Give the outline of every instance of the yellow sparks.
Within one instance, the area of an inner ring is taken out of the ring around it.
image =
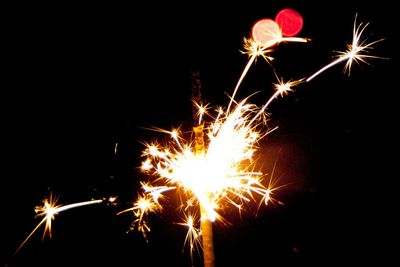
[[[155,203],[159,204],[159,199],[163,198],[163,196],[162,194],[167,191],[175,189],[175,187],[165,186],[158,186],[154,187],[146,183],[142,182],[141,184],[144,191],[146,193],[152,196],[153,199]]]
[[[362,35],[369,23],[364,24],[360,23],[357,27],[356,18],[354,22],[353,32],[353,36],[352,43],[347,45],[347,49],[345,52],[341,51],[337,52],[338,54],[338,58],[322,68],[308,78],[307,78],[306,82],[310,81],[323,72],[341,62],[346,61],[344,69],[345,73],[346,72],[350,75],[351,68],[354,62],[356,63],[361,62],[368,64],[367,59],[376,58],[382,58],[377,56],[367,55],[368,51],[372,49],[374,44],[384,40],[385,39],[381,39],[374,41],[368,43],[367,40],[362,38]]]
[[[244,203],[250,202],[254,194],[258,194],[263,201],[269,192],[262,184],[263,174],[258,171],[254,171],[255,160],[254,155],[258,148],[257,143],[266,133],[263,129],[260,109],[253,104],[247,103],[247,98],[236,105],[235,109],[230,113],[222,113],[221,107],[218,111],[217,119],[208,125],[206,139],[207,146],[203,153],[196,153],[193,143],[179,136],[173,137],[174,141],[165,146],[157,143],[148,144],[142,155],[146,157],[142,168],[155,177],[154,185],[147,183],[142,183],[143,193],[135,203],[133,207],[121,212],[133,211],[136,218],[134,225],[145,235],[150,229],[146,222],[145,215],[150,212],[159,211],[161,207],[159,200],[166,191],[175,190],[181,195],[183,210],[190,212],[194,202],[203,207],[207,218],[212,221],[223,219],[220,213],[227,206],[231,205],[240,209]],[[169,131],[162,131],[169,134]]]
[[[258,198],[260,208],[262,203],[267,204],[275,201],[271,194],[278,188],[269,181],[268,187],[262,184],[265,177],[262,172],[255,170],[255,155],[259,148],[256,143],[276,128],[266,130],[265,124],[265,112],[270,103],[279,95],[284,95],[292,91],[292,87],[301,83],[302,79],[288,82],[278,79],[276,91],[268,101],[260,108],[253,104],[248,102],[248,98],[236,103],[231,112],[220,107],[216,110],[217,115],[213,117],[206,110],[207,105],[198,105],[199,111],[198,116],[206,115],[213,120],[205,125],[205,132],[204,149],[197,151],[195,142],[186,139],[176,130],[171,131],[159,129],[156,130],[169,135],[173,138],[165,144],[154,142],[146,144],[142,156],[146,158],[142,163],[141,169],[147,174],[154,178],[153,182],[141,182],[143,191],[131,208],[125,210],[118,213],[119,214],[132,210],[135,218],[130,229],[138,229],[146,238],[150,228],[147,222],[147,214],[154,212],[162,211],[162,200],[165,192],[174,190],[178,193],[180,202],[180,210],[184,212],[185,222],[180,224],[188,228],[185,244],[189,244],[191,255],[199,239],[200,232],[194,225],[200,225],[200,221],[194,222],[193,212],[201,206],[201,216],[198,220],[220,221],[226,223],[223,215],[229,206],[236,208],[239,213],[251,202]]]
[[[151,160],[147,159],[144,162],[143,160],[141,167],[142,171],[148,171],[152,169],[153,167],[151,163]]]
[[[70,209],[83,206],[101,203],[104,200],[94,200],[76,203],[63,206],[61,205],[56,205],[59,198],[54,198],[52,194],[50,194],[49,198],[43,200],[43,205],[35,207],[35,212],[37,213],[36,217],[44,217],[33,230],[21,244],[16,251],[14,255],[18,253],[23,246],[40,227],[41,225],[45,223],[45,229],[43,233],[43,240],[47,234],[51,239],[52,233],[52,220],[54,220],[56,215],[61,212]],[[110,197],[110,203],[112,200]]]
[[[132,205],[134,206],[130,208],[119,212],[119,213],[116,214],[119,215],[126,212],[132,211],[136,219],[133,222],[131,226],[131,230],[134,230],[136,228],[141,232],[146,239],[147,237],[147,233],[151,231],[150,227],[147,224],[147,217],[148,213],[156,212],[162,210],[162,206],[158,203],[154,201],[153,197],[146,195],[140,195],[137,201]]]
[[[208,106],[202,103],[194,102],[197,112],[198,123],[196,140],[188,140],[177,130],[168,131],[163,129],[154,128],[159,132],[171,135],[171,140],[165,144],[154,142],[145,144],[145,148],[142,154],[145,158],[141,166],[141,170],[155,179],[151,182],[141,183],[143,191],[131,208],[121,211],[119,214],[129,211],[133,212],[135,219],[132,225],[132,229],[137,228],[145,237],[150,228],[147,223],[147,215],[152,212],[159,212],[162,208],[160,201],[167,191],[175,190],[179,196],[181,210],[185,212],[185,223],[180,223],[189,229],[184,243],[189,243],[191,255],[200,233],[195,226],[206,220],[213,222],[217,220],[224,222],[223,214],[229,206],[234,207],[240,212],[249,203],[259,197],[259,204],[271,202],[271,193],[275,188],[263,186],[262,181],[265,177],[261,171],[255,170],[255,155],[259,148],[257,144],[259,140],[275,129],[265,130],[266,115],[265,111],[271,102],[279,95],[284,95],[292,91],[292,87],[302,82],[302,80],[284,82],[278,79],[275,94],[260,108],[253,104],[249,103],[247,98],[239,102],[234,101],[235,95],[255,59],[260,56],[270,64],[273,59],[269,54],[272,50],[251,39],[244,39],[244,46],[245,52],[249,59],[234,90],[227,108],[218,107],[215,118],[209,112]],[[307,42],[307,39],[294,37],[286,38],[279,32],[275,43],[286,41],[299,42]],[[201,206],[201,216],[195,224],[192,214]],[[205,121],[206,116],[212,121]],[[203,126],[206,132],[203,136]]]
[[[186,245],[189,247],[190,255],[193,262],[193,251],[202,247],[201,240],[201,231],[197,226],[196,228],[196,223],[199,221],[192,215],[187,215],[183,223],[176,223],[178,224],[187,227],[187,233],[185,238],[184,245],[185,247]]]
[[[108,203],[114,204],[118,197],[119,196],[113,196],[109,197],[108,199],[105,199],[109,202]]]
[[[268,180],[268,184],[263,192],[264,194],[263,198],[259,203],[257,211],[257,213],[263,202],[266,206],[267,205],[270,203],[274,205],[276,204],[283,205],[283,203],[275,198],[273,197],[274,191],[280,190],[283,187],[287,186],[287,184],[282,185],[278,186],[277,183],[278,179],[273,178],[276,166],[276,162],[275,162],[271,175],[270,179]]]
[[[353,33],[353,37],[352,44],[347,45],[348,50],[345,52],[339,52],[339,57],[347,57],[348,59],[345,65],[345,72],[348,72],[349,76],[353,62],[358,63],[359,61],[368,64],[367,59],[370,58],[378,58],[380,57],[372,56],[367,54],[363,54],[362,52],[367,53],[369,49],[371,49],[374,44],[378,42],[383,41],[383,39],[377,40],[366,44],[366,40],[361,38],[363,33],[365,29],[370,23],[366,23],[364,26],[361,22],[356,28],[356,19],[354,23]]]
[[[208,104],[204,105],[201,103],[193,102],[193,103],[197,109],[197,111],[195,115],[199,118],[198,122],[199,126],[202,122],[203,117],[208,114],[207,111],[209,105]]]
[[[271,63],[273,59],[273,57],[269,56],[269,53],[273,51],[272,49],[267,49],[267,47],[261,46],[259,43],[252,39],[244,38],[244,51],[240,51],[244,54],[247,54],[250,58],[255,57],[253,58],[261,57],[265,59],[267,63]]]
[[[45,229],[43,233],[43,239],[47,233],[51,239],[51,235],[52,237],[51,226],[52,220],[54,220],[54,216],[57,212],[57,209],[61,207],[60,205],[56,206],[57,198],[53,198],[51,193],[48,201],[46,198],[43,202],[43,206],[38,206],[35,208],[35,212],[37,217],[44,217],[45,223],[46,221],[45,228]]]
[[[288,93],[293,91],[292,87],[302,83],[303,81],[303,79],[296,80],[292,81],[284,82],[283,79],[278,79],[278,83],[274,84],[274,87],[276,91],[276,93],[282,96],[287,95]]]
[[[227,112],[229,112],[234,99],[239,88],[243,80],[256,58],[260,56],[265,59],[269,65],[273,59],[273,58],[267,54],[273,51],[269,49],[272,45],[263,45],[253,39],[249,39],[245,38],[244,41],[244,49],[246,50],[241,52],[250,56],[248,61],[234,89],[232,94],[230,103],[229,103],[227,108]],[[279,31],[272,35],[276,38],[271,41],[273,45],[278,44],[282,42],[307,42],[310,40],[306,38],[294,37],[283,37],[280,28]]]

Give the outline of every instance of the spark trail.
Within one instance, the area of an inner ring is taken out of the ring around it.
[[[51,193],[49,198],[43,200],[43,205],[35,207],[35,212],[37,213],[36,217],[44,217],[33,230],[21,244],[14,253],[14,257],[18,253],[35,232],[39,229],[41,225],[45,224],[45,228],[43,234],[43,240],[47,234],[51,239],[52,231],[52,220],[54,220],[56,215],[64,211],[75,208],[85,206],[102,203],[105,200],[101,199],[75,203],[62,206],[63,205],[57,205],[58,198],[54,198]],[[108,199],[112,202],[113,198]]]

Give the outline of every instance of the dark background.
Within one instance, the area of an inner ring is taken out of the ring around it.
[[[127,208],[136,197],[140,181],[146,178],[138,170],[143,145],[139,142],[165,138],[160,134],[142,129],[153,126],[168,129],[179,126],[188,131],[192,125],[191,102],[191,71],[200,71],[203,99],[213,105],[225,105],[248,59],[239,52],[253,24],[261,18],[274,18],[278,11],[286,7],[294,8],[302,14],[305,24],[299,36],[312,38],[308,44],[284,43],[276,47],[272,54],[276,59],[273,64],[278,74],[287,80],[307,77],[332,60],[335,51],[344,51],[352,38],[354,17],[358,12],[358,21],[370,22],[364,36],[371,40],[387,38],[371,51],[373,55],[389,58],[355,66],[350,77],[343,74],[343,64],[336,66],[309,83],[298,86],[295,92],[274,102],[270,108],[270,125],[280,127],[261,142],[260,159],[265,173],[270,173],[276,162],[275,175],[279,182],[288,185],[274,195],[285,204],[262,207],[255,217],[256,204],[240,217],[234,209],[226,217],[232,225],[214,224],[216,266],[251,266],[292,265],[325,266],[331,264],[361,264],[375,262],[386,267],[397,249],[395,190],[397,176],[394,171],[397,147],[395,142],[398,104],[395,95],[397,84],[394,49],[397,27],[397,10],[386,1],[280,1],[274,0],[222,5],[199,3],[177,4],[105,5],[24,5],[2,8],[5,15],[2,37],[3,74],[1,96],[2,151],[1,198],[1,265],[18,266],[192,266],[188,251],[182,252],[185,229],[175,224],[180,218],[172,202],[167,205],[164,213],[150,217],[151,232],[147,243],[137,232],[126,233],[132,220],[129,214],[117,216],[117,212]],[[11,255],[40,220],[34,217],[34,209],[51,191],[58,195],[61,204],[65,204],[118,195],[117,206],[99,205],[70,210],[59,214],[53,223],[53,238],[41,240],[41,228],[15,257]],[[259,91],[252,101],[260,106],[273,92],[272,84],[275,80],[270,67],[260,59],[251,69],[238,94],[237,100]],[[194,266],[202,266],[201,257],[194,253]],[[114,147],[117,142],[119,151],[114,156]]]

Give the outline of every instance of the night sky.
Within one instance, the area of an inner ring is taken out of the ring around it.
[[[359,22],[371,22],[364,35],[371,41],[386,38],[371,51],[373,55],[386,57],[355,66],[350,77],[343,73],[343,64],[337,65],[310,82],[297,86],[295,92],[278,99],[270,106],[270,127],[280,127],[261,141],[259,158],[265,173],[270,173],[276,163],[274,175],[286,186],[274,196],[285,204],[263,206],[256,215],[256,204],[240,216],[234,208],[226,217],[232,225],[213,224],[216,266],[319,266],[352,264],[356,266],[373,262],[386,267],[398,248],[394,217],[396,213],[394,186],[397,176],[392,170],[395,158],[387,153],[398,152],[395,143],[398,104],[394,94],[396,83],[394,44],[397,21],[392,1],[298,1],[270,0],[223,6],[193,2],[185,4],[97,5],[15,6],[3,9],[6,15],[2,40],[4,63],[1,95],[2,151],[0,254],[1,265],[22,266],[191,266],[189,252],[182,250],[186,231],[176,223],[180,220],[173,196],[162,214],[150,216],[151,231],[147,241],[137,232],[126,233],[133,218],[130,214],[115,215],[134,201],[144,176],[138,169],[144,141],[167,140],[168,136],[144,129],[152,126],[167,129],[179,126],[186,131],[192,128],[191,71],[200,71],[203,101],[224,107],[247,61],[247,56],[240,53],[244,37],[249,37],[252,25],[261,18],[273,18],[284,7],[294,8],[302,14],[304,21],[303,29],[298,36],[313,39],[310,43],[282,43],[272,51],[276,72],[286,80],[309,76],[332,60],[335,51],[344,51],[351,41],[355,13]],[[116,206],[102,204],[74,209],[60,213],[53,222],[53,237],[42,240],[41,228],[14,258],[13,252],[41,219],[35,217],[34,209],[51,192],[58,195],[60,205],[118,195]],[[239,100],[257,91],[251,102],[261,105],[272,95],[275,79],[270,66],[259,59],[247,75],[237,96]],[[194,253],[194,266],[202,266],[202,257]],[[115,156],[114,149],[117,142],[119,147]]]

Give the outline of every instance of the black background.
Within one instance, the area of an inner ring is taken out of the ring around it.
[[[232,225],[214,224],[216,266],[251,266],[292,265],[325,266],[331,264],[363,264],[375,261],[386,267],[396,249],[395,196],[396,173],[391,171],[396,165],[395,127],[397,122],[396,80],[394,47],[398,22],[395,8],[384,1],[279,1],[275,0],[233,4],[173,3],[120,6],[116,4],[70,5],[23,5],[4,8],[1,107],[2,138],[1,221],[2,265],[19,266],[192,266],[188,251],[182,252],[185,229],[176,224],[180,218],[172,200],[167,206],[164,213],[150,217],[151,232],[147,243],[137,232],[126,233],[133,218],[128,214],[117,216],[117,212],[128,207],[135,198],[141,180],[147,179],[136,169],[140,164],[141,142],[165,138],[160,134],[142,129],[153,126],[168,129],[179,126],[188,131],[192,126],[190,72],[197,69],[201,74],[203,99],[213,105],[225,105],[248,58],[239,52],[254,23],[261,18],[274,18],[278,11],[286,7],[294,8],[302,14],[305,24],[299,36],[312,38],[308,44],[284,43],[274,49],[274,66],[278,74],[287,79],[306,77],[331,61],[335,51],[344,51],[352,36],[354,17],[358,12],[358,21],[371,22],[365,33],[368,40],[387,39],[374,47],[371,54],[388,58],[375,60],[355,66],[350,77],[343,74],[343,64],[334,67],[310,82],[297,87],[295,92],[274,102],[270,108],[270,125],[280,127],[262,141],[260,160],[266,173],[270,173],[276,162],[275,174],[281,184],[289,184],[275,195],[284,205],[261,207],[257,217],[251,208],[240,217],[234,209],[226,216]],[[53,223],[53,238],[41,240],[41,228],[15,257],[11,255],[40,219],[34,217],[34,209],[51,191],[58,195],[61,204],[65,204],[118,195],[117,206],[100,205],[84,207],[60,213]],[[274,75],[266,63],[260,60],[251,69],[238,94],[237,100],[259,91],[252,101],[260,106],[273,92]],[[202,266],[201,256],[194,253],[194,266]],[[114,156],[114,147],[117,142],[119,151]]]

